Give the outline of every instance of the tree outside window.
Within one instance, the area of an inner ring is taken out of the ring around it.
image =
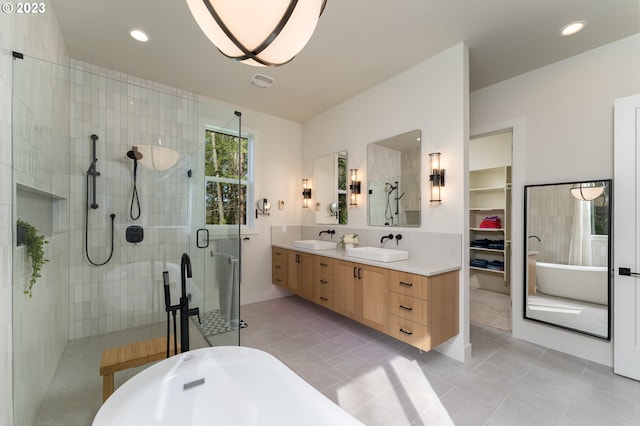
[[[235,136],[221,132],[207,129],[206,133],[205,158],[205,217],[207,225],[247,225],[247,194],[249,183],[248,177],[249,155],[249,143],[248,138]]]

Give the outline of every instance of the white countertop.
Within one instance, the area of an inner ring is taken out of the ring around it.
[[[394,270],[427,276],[432,276],[461,269],[461,265],[424,261],[413,260],[410,253],[408,260],[389,262],[380,262],[348,256],[346,251],[340,248],[331,250],[313,250],[296,247],[292,244],[272,244],[273,247],[279,247],[284,249],[342,260]]]

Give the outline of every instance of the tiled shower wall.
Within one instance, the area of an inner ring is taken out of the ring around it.
[[[24,294],[31,275],[30,261],[24,246],[15,249],[13,264],[13,376],[16,383],[21,383],[14,390],[14,424],[31,424],[68,340],[68,329],[59,325],[68,322],[69,241],[68,222],[69,177],[69,105],[67,101],[69,90],[68,67],[27,57],[14,62],[12,115],[13,139],[13,177],[16,187],[13,199],[14,217],[25,220],[35,226],[48,242],[45,246],[46,263],[32,290],[32,298]]]
[[[529,237],[527,242],[529,250],[539,251],[536,257],[539,262],[544,262],[562,264],[568,263],[575,198],[568,196],[568,190],[566,185],[558,186],[551,186],[536,187],[535,195],[529,197],[528,202],[527,223],[528,235],[535,235],[541,238],[541,243]],[[592,236],[592,266],[608,266],[608,240],[606,236]]]
[[[71,60],[71,179],[70,304],[69,337],[73,339],[161,321],[165,318],[161,271],[169,270],[171,283],[179,283],[180,255],[188,251],[191,213],[189,200],[193,183],[186,173],[191,167],[190,155],[198,144],[198,102],[193,94],[78,61]],[[151,170],[138,165],[138,192],[141,205],[141,217],[135,221],[129,217],[133,186],[133,162],[126,154],[133,146],[158,144],[179,152],[180,157],[176,165],[164,171]],[[99,207],[88,211],[88,244],[90,256],[95,263],[103,263],[111,253],[111,214],[115,214],[113,258],[104,266],[90,266],[85,254],[86,173],[91,163],[91,134],[97,134],[97,170],[102,174],[97,178],[96,201]],[[144,240],[138,244],[128,243],[125,238],[126,227],[137,224],[144,228]],[[172,301],[176,303],[178,294],[174,284],[172,288]]]

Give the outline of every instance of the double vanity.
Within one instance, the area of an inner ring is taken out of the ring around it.
[[[272,244],[272,283],[347,317],[418,348],[426,351],[459,334],[459,303],[458,284],[459,266],[411,261],[406,251],[371,247],[361,247],[346,250],[336,249],[334,242],[315,240],[304,240],[289,244]]]

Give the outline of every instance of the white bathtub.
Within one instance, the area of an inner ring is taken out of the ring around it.
[[[536,275],[537,287],[539,292],[553,296],[577,300],[604,305],[608,305],[608,268],[606,267],[568,265],[539,262],[536,265]]]
[[[247,347],[211,347],[184,353],[162,361],[144,370],[118,388],[103,405],[94,419],[93,426],[158,425],[230,425],[362,425],[360,423],[292,371],[276,358],[265,352]]]

